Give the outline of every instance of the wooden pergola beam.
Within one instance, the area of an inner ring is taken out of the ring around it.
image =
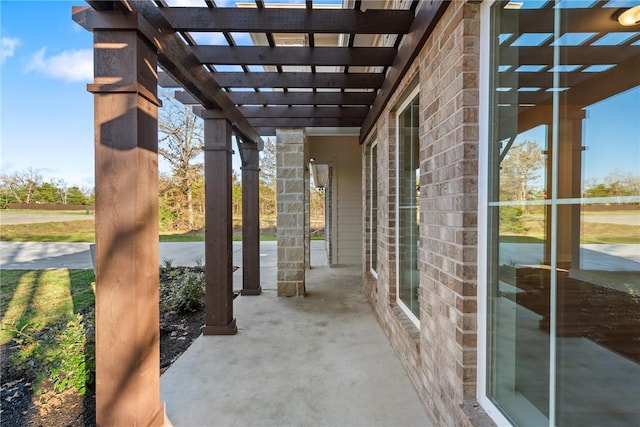
[[[562,46],[560,49],[562,60],[562,64],[571,65],[619,64],[637,55],[638,48],[620,49],[615,46],[590,46],[586,49],[582,46]],[[501,46],[501,55],[510,55],[508,52],[513,50],[520,58],[536,58],[536,64],[553,66],[554,60],[554,50],[553,46],[517,46],[513,47],[505,46]]]
[[[260,105],[364,105],[369,105],[375,100],[375,92],[369,92],[281,92],[228,92],[228,95],[233,102],[237,104]],[[198,100],[189,94],[181,91],[175,94],[176,99],[182,103],[188,105],[200,104]]]
[[[245,141],[257,143],[262,146],[263,140],[256,131],[219,86],[215,80],[192,53],[162,14],[159,8],[151,2],[134,1],[125,3],[138,15],[137,19],[141,21],[144,31],[151,34],[146,34],[155,44],[158,51],[158,61],[162,68],[175,80],[181,82],[184,88],[196,98],[208,109],[222,109],[235,130]],[[118,11],[110,11],[100,12],[88,10],[83,10],[87,17],[91,18],[101,14],[123,14]]]
[[[317,117],[318,118],[355,118],[364,119],[369,111],[369,107],[364,106],[356,107],[323,107],[301,106],[272,106],[270,107],[240,107],[241,112],[250,120],[254,118],[283,118],[281,119]]]
[[[337,87],[344,88],[376,88],[380,86],[384,80],[384,76],[379,73],[318,73],[296,72],[285,72],[281,73],[273,72],[252,72],[248,73],[236,72],[217,72],[212,75],[222,87],[238,87],[295,88],[333,88]]]
[[[362,125],[360,136],[360,142],[363,143],[400,83],[401,80],[433,30],[439,19],[449,5],[449,1],[441,0],[435,0],[423,3],[418,11],[414,20],[411,25],[408,33],[404,38],[398,50],[398,53],[389,69],[385,81],[380,89],[369,114]]]
[[[279,73],[275,72],[217,72],[211,74],[221,87],[230,88],[322,88],[342,88],[355,89],[378,88],[382,83],[385,77],[380,73],[324,73],[290,72]],[[182,87],[165,73],[159,73],[159,85],[166,88],[175,88]]]
[[[341,9],[306,9],[234,8],[175,7],[162,9],[162,13],[176,31],[213,32],[291,33],[348,33],[371,34],[405,34],[414,17],[412,12],[408,10],[388,10],[372,9],[365,11]]]
[[[302,118],[255,118],[249,119],[250,123],[255,127],[321,127],[357,127],[361,126],[363,119],[361,118],[350,118],[346,117],[336,118],[306,117]]]
[[[300,47],[242,46],[192,46],[190,49],[199,61],[204,64],[225,65],[298,66],[384,66],[393,64],[397,49],[390,47],[355,47],[351,48],[337,47]]]

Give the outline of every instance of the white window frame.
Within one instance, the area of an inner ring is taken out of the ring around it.
[[[477,307],[477,385],[476,394],[478,402],[498,427],[513,425],[489,398],[487,394],[487,372],[488,350],[487,335],[488,309],[487,302],[488,294],[487,271],[488,253],[486,249],[488,244],[488,197],[489,175],[489,119],[490,105],[491,49],[491,7],[496,0],[490,0],[481,3],[480,24],[480,52],[479,75],[479,156],[478,179],[478,221],[477,228],[478,232]]]
[[[375,268],[377,266],[378,250],[378,243],[377,232],[378,228],[377,221],[378,216],[376,214],[375,235],[375,240],[374,237],[374,225],[372,221],[373,217],[373,190],[374,174],[373,153],[374,147],[377,151],[378,145],[377,139],[374,139],[369,148],[369,191],[369,245],[369,272],[376,278],[378,278],[378,274]],[[376,266],[373,265],[372,254],[372,250],[374,243],[376,246]],[[375,168],[375,173],[377,174],[378,169],[376,163]],[[377,203],[377,199],[378,189],[376,188],[376,205]],[[377,188],[377,175],[376,177],[376,186]]]
[[[416,327],[420,328],[420,320],[405,304],[400,298],[400,259],[399,255],[400,227],[398,226],[399,212],[399,160],[400,141],[399,126],[399,121],[400,115],[413,100],[419,95],[420,89],[419,83],[406,97],[398,107],[395,113],[395,146],[396,170],[395,185],[396,191],[395,196],[395,231],[396,273],[396,303],[408,317]],[[420,250],[417,257],[420,258]],[[420,226],[418,232],[420,237]],[[419,283],[418,287],[421,287],[421,283]]]

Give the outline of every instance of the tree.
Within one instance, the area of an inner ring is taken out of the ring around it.
[[[39,203],[50,204],[56,204],[62,202],[60,198],[60,192],[58,188],[53,184],[49,182],[45,182],[37,188],[34,202],[35,201]]]
[[[500,180],[501,198],[506,196],[506,200],[525,201],[530,197],[532,191],[535,190],[534,185],[535,181],[539,178],[539,170],[543,167],[544,163],[542,148],[537,143],[530,141],[526,141],[512,145],[501,164]]]
[[[185,197],[181,211],[186,210],[187,226],[190,230],[195,228],[194,195],[194,189],[203,179],[203,163],[196,160],[203,150],[204,139],[202,123],[187,106],[179,105],[173,98],[165,98],[163,107],[160,111],[159,123],[160,143],[159,154],[168,161],[177,185]]]
[[[276,187],[276,143],[274,138],[266,138],[264,142],[264,147],[260,154],[260,180],[269,186],[275,191]]]
[[[235,217],[241,217],[242,213],[242,184],[236,172],[237,171],[233,171],[232,180],[232,215]]]
[[[262,181],[259,185],[259,189],[260,199],[259,203],[260,205],[260,217],[262,218],[275,217],[276,213],[276,194],[275,189],[271,186]]]
[[[637,177],[635,177],[630,173],[617,168],[610,172],[604,179],[604,183],[610,190],[612,196],[619,198],[625,196],[637,195],[637,191],[634,195],[634,186],[637,190]]]
[[[73,186],[68,189],[67,194],[67,203],[74,205],[89,205],[87,194],[86,196],[80,188],[76,186]]]

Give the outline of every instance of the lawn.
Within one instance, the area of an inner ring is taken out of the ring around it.
[[[77,221],[69,221],[40,223],[9,225],[0,225],[0,240],[5,241],[28,242],[88,242],[90,243],[95,241],[95,220],[79,220]]]
[[[95,240],[95,224],[94,220],[80,220],[76,221],[55,222],[13,225],[4,225],[0,224],[0,241],[27,242],[74,242],[93,243]],[[165,233],[159,235],[159,242],[195,242],[204,241],[204,230],[181,233]],[[264,230],[264,234],[260,236],[261,241],[271,241],[276,240],[276,236],[271,234],[276,231],[269,228]],[[242,240],[241,230],[235,230],[233,240],[238,241]],[[312,239],[324,239],[323,235]]]
[[[611,223],[582,221],[580,225],[580,244],[640,244],[640,229],[637,225],[625,224],[618,224],[613,221]],[[545,236],[545,222],[543,216],[529,215],[523,216],[519,223],[523,230],[516,232],[506,229],[501,231],[500,242],[524,243],[543,243]],[[610,215],[613,217],[623,213],[615,212],[595,213],[601,216]],[[622,212],[627,215],[630,212]]]
[[[35,332],[52,323],[71,314],[77,313],[94,304],[94,275],[92,270],[78,270],[58,269],[56,270],[0,270],[0,316],[1,320],[0,339],[0,344],[4,344],[15,336],[15,331],[24,328],[31,332]]]

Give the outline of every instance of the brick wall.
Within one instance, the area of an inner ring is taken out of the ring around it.
[[[378,146],[378,277],[369,274],[365,262],[363,271],[365,292],[425,405],[437,424],[451,426],[492,424],[488,417],[476,408],[475,400],[476,380],[476,305],[478,102],[479,23],[479,4],[454,0],[449,6],[375,127]],[[420,209],[421,213],[419,266],[420,272],[420,328],[414,325],[395,302],[396,274],[395,247],[396,234],[395,149],[395,110],[415,84],[419,84],[420,118]],[[367,249],[367,236],[362,240]]]

